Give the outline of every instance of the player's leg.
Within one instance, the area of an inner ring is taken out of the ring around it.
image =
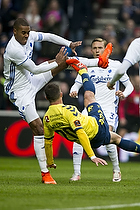
[[[96,101],[95,98],[95,87],[89,76],[87,72],[87,68],[86,65],[82,64],[79,60],[75,59],[70,59],[66,60],[66,63],[71,66],[77,71],[79,75],[81,75],[82,80],[85,93],[84,94],[84,106],[86,107],[90,104],[95,102]]]
[[[112,144],[108,144],[107,146],[106,144],[106,149],[107,151],[113,166],[113,182],[117,182],[121,181],[121,174],[119,165],[118,154],[116,145]]]
[[[33,93],[32,92],[33,96],[35,96],[37,92],[43,88],[53,77],[51,71],[49,71],[47,72],[35,75],[30,74],[29,77],[30,81],[32,85],[32,87],[34,90],[34,92],[31,90]]]
[[[73,144],[73,161],[74,173],[72,177],[71,179],[70,177],[70,181],[76,181],[80,180],[81,172],[81,164],[83,152],[83,147],[75,142]]]
[[[107,68],[109,61],[108,61],[110,54],[111,56],[112,50],[112,44],[110,43],[108,43],[102,55],[100,55],[98,61],[96,58],[95,60],[95,64],[94,65],[102,68]],[[74,67],[76,63],[75,64],[72,60],[74,59],[70,59],[66,61],[67,64],[71,66],[77,71],[75,67]],[[93,63],[91,64],[93,65]]]
[[[34,137],[34,148],[36,155],[41,171],[42,178],[42,182],[46,184],[56,184],[55,180],[52,178],[47,167],[46,160],[45,148],[44,143],[44,137],[43,124],[36,111],[35,105],[34,101],[29,104],[24,106],[24,109],[21,111],[23,116],[25,117],[25,119],[28,123],[33,133]]]
[[[107,68],[109,61],[108,63],[108,59],[112,52],[112,43],[108,43],[102,55],[99,56],[99,59],[98,66],[103,68]]]
[[[121,174],[120,170],[118,157],[118,153],[116,145],[112,144],[108,144],[107,146],[106,144],[106,149],[108,153],[108,154],[113,166],[113,180],[111,181],[116,182],[122,181],[121,180]],[[108,122],[109,126],[109,130],[112,131],[113,131],[113,127],[117,127],[117,123],[118,124],[116,120],[118,120],[117,116],[116,118],[111,117],[113,118],[111,120],[110,116],[110,112],[108,116],[108,113],[104,113]]]
[[[81,165],[83,153],[83,147],[75,142],[73,144],[73,161],[74,173],[71,179],[69,180],[72,181],[78,181],[80,177],[81,180]],[[84,108],[84,111],[83,109],[82,114],[88,115],[88,113],[86,108]]]
[[[115,133],[110,131],[110,136],[111,134],[110,139],[110,143],[114,143],[115,144],[119,147],[127,151],[133,152],[140,153],[140,145],[131,140],[125,139],[124,139],[119,135]]]

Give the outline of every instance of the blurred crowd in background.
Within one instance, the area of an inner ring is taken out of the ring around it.
[[[13,24],[16,18],[21,17],[25,17],[29,23],[32,30],[57,34],[69,40],[76,41],[82,40],[83,42],[82,46],[78,47],[77,50],[78,56],[92,57],[90,45],[85,44],[85,39],[88,39],[89,31],[95,28],[95,19],[102,16],[101,12],[102,8],[109,8],[111,0],[21,0],[23,1],[15,0],[0,0],[0,110],[11,110],[16,109],[8,99],[4,92],[3,87],[4,80],[3,75],[3,54],[7,43],[13,33]],[[113,52],[111,56],[112,59],[116,59],[122,61],[128,47],[132,40],[140,36],[140,0],[122,0],[116,19],[120,22],[116,26],[110,23],[103,26],[100,37],[105,39],[109,42],[113,42]],[[140,81],[138,63],[130,68],[127,72],[135,88],[132,94],[124,101],[120,103],[119,110],[121,129],[122,129],[127,120],[131,120],[131,115],[135,118],[139,119],[139,109],[140,87]],[[69,95],[69,90],[72,85],[77,74],[75,71],[65,70],[58,74],[54,79],[60,82],[61,87],[64,94],[64,103],[76,105],[81,111],[83,108],[83,90],[81,89],[78,99],[72,99]],[[35,43],[33,58],[34,62],[38,64],[45,60],[54,59],[60,48],[60,47],[55,44],[47,42],[43,42],[41,43]],[[37,96],[37,109],[46,109],[46,102],[44,99],[43,91],[40,91]],[[71,52],[68,48],[69,55],[72,56]],[[120,132],[124,132],[123,136],[126,131],[122,130]],[[130,127],[127,131],[131,132]],[[133,112],[130,110],[133,109]]]

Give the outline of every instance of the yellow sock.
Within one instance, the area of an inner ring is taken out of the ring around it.
[[[78,71],[78,72],[81,76],[83,73],[87,73],[87,70],[84,68]]]

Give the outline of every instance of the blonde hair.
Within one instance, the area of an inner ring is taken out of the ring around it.
[[[103,42],[104,43],[104,47],[106,47],[107,43],[107,41],[101,38],[96,38],[92,41],[91,46],[92,48],[92,44],[95,42]]]

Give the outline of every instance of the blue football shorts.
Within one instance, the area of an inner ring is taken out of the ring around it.
[[[97,124],[98,122],[99,128],[98,133],[96,135],[90,142],[92,148],[97,148],[101,146],[102,145],[106,145],[110,143],[110,137],[109,126],[106,119],[104,114],[102,110],[100,105],[99,104],[95,102],[95,103],[90,104],[87,106],[88,114],[88,115],[93,117],[96,118]]]

